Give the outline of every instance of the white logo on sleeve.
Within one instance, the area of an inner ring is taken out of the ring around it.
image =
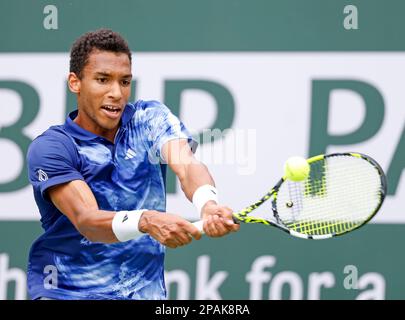
[[[48,176],[46,172],[45,172],[41,169],[39,169],[37,173],[38,173],[38,177],[39,181],[44,182],[42,181],[46,181],[48,180]]]
[[[131,159],[135,157],[136,155],[135,151],[133,151],[133,150],[129,148],[126,153],[125,160]]]

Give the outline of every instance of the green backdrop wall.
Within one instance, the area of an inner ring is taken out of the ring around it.
[[[309,120],[301,129],[300,152],[309,155],[326,141],[312,128],[320,128],[318,121],[328,121],[316,88],[322,70],[334,64],[321,59],[328,57],[344,66],[329,73],[327,79],[349,79],[372,84],[383,98],[368,101],[363,97],[373,120],[367,123],[369,136],[359,143],[346,143],[352,148],[365,148],[376,153],[382,160],[391,182],[389,205],[383,209],[377,222],[346,236],[324,241],[308,241],[292,238],[274,228],[267,231],[261,226],[244,226],[240,232],[221,239],[204,239],[184,248],[167,250],[166,276],[170,299],[403,299],[405,295],[405,255],[401,247],[405,232],[401,176],[405,161],[404,115],[402,111],[405,100],[400,94],[402,86],[400,73],[405,64],[404,18],[405,2],[399,1],[290,0],[276,1],[265,0],[201,1],[190,0],[46,1],[2,0],[0,6],[0,115],[4,116],[13,105],[2,104],[5,89],[12,89],[26,96],[30,94],[30,87],[39,88],[40,84],[33,84],[37,78],[52,82],[53,63],[66,72],[67,54],[73,41],[84,32],[102,27],[109,27],[123,34],[128,40],[136,60],[139,52],[141,66],[158,53],[169,59],[176,53],[178,68],[188,68],[187,59],[199,59],[195,54],[209,54],[200,59],[212,59],[221,67],[233,60],[234,66],[254,78],[269,64],[255,54],[261,53],[287,68],[290,63],[282,60],[293,53],[304,62],[288,71],[269,67],[269,74],[275,72],[280,79],[287,74],[291,96],[295,93],[294,81],[303,65],[307,65],[310,82],[305,91],[313,102],[298,112]],[[14,190],[4,187],[7,163],[1,163],[4,175],[0,175],[0,202],[2,206],[0,213],[0,299],[28,299],[24,279],[30,243],[42,233],[35,207],[20,210],[17,204],[22,188],[28,194],[25,180],[13,181]],[[241,106],[236,89],[228,91],[235,100],[223,98],[229,93],[218,94],[217,100],[229,106],[222,120],[223,128],[234,127],[256,128],[255,121],[247,121],[250,105]],[[218,180],[226,190],[225,198],[231,202],[243,197],[243,188],[251,188],[258,197],[273,180],[262,179],[256,172],[255,178],[249,177],[251,184],[226,182],[227,175]],[[31,96],[38,100],[36,111],[34,104],[23,104],[24,116],[32,112],[32,120],[40,110],[50,110],[44,103],[44,97],[54,91],[49,85]],[[358,11],[358,30],[348,30],[343,27],[346,5],[355,5]],[[44,7],[51,4],[57,8],[58,27],[55,31],[44,28]],[[170,106],[180,117],[180,97],[169,93],[180,84],[169,77],[164,97],[174,103]],[[60,121],[74,106],[74,100],[63,87],[63,103],[53,105],[61,112]],[[196,69],[193,80],[198,80],[203,89],[215,96],[217,84],[205,84],[205,75]],[[277,117],[279,111],[263,111],[268,118],[275,117],[281,127],[288,124],[295,112]],[[176,209],[180,201],[185,201],[171,176],[170,191],[173,195],[171,208]],[[14,141],[24,153],[24,141],[11,136],[15,131],[2,130],[0,139]],[[256,126],[262,138],[277,131],[263,123]],[[276,167],[293,149],[279,142],[284,154],[271,167]],[[243,83],[238,90],[254,94],[257,85]],[[211,67],[211,75],[231,75],[230,70]],[[42,119],[36,133],[54,123]],[[5,156],[8,150],[0,143],[0,155]],[[28,85],[20,90],[15,81],[21,81]],[[349,64],[361,66],[357,74]],[[31,58],[40,62],[39,67],[32,65]],[[258,65],[245,64],[257,58]],[[249,194],[243,203],[255,200]],[[43,53],[48,65],[38,58]],[[271,149],[271,143],[265,137],[263,141]],[[361,65],[363,56],[369,65]]]

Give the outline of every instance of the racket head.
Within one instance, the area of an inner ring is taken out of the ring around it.
[[[382,206],[387,190],[387,184],[385,175],[379,164],[369,156],[358,153],[351,152],[347,153],[335,153],[327,155],[320,155],[307,159],[310,166],[310,174],[307,179],[299,182],[293,182],[283,177],[270,192],[253,205],[235,214],[235,216],[239,221],[247,223],[259,223],[275,226],[297,237],[308,239],[325,239],[345,234],[359,228],[372,219]],[[249,213],[271,198],[272,214],[268,212],[264,215],[254,216]]]
[[[372,219],[381,207],[386,195],[387,185],[385,174],[377,162],[369,156],[358,153],[336,153],[332,154],[316,156],[307,160],[310,166],[310,174],[307,179],[300,182],[293,182],[284,179],[277,191],[277,196],[273,198],[272,205],[278,223],[284,226],[292,234],[303,238],[320,239],[341,235],[359,228]]]

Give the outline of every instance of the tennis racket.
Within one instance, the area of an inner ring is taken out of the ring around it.
[[[320,155],[307,159],[310,169],[309,176],[304,180],[297,182],[291,181],[284,177],[267,193],[258,201],[242,210],[233,214],[234,222],[239,223],[258,223],[279,228],[293,236],[306,239],[324,239],[348,233],[364,225],[373,218],[381,207],[386,195],[387,184],[385,174],[377,162],[367,155],[356,153],[335,153],[326,155]],[[271,210],[253,215],[254,211],[267,201],[271,201]],[[193,224],[203,233],[203,221],[198,221]]]

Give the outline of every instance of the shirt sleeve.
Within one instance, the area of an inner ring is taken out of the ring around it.
[[[49,200],[46,195],[46,190],[51,187],[60,184],[75,180],[85,180],[78,170],[78,163],[76,152],[73,143],[68,137],[64,136],[41,135],[32,142],[28,150],[27,156],[28,172],[29,181],[33,186],[34,190],[38,190],[44,199]]]
[[[149,138],[152,144],[152,149],[155,156],[162,161],[164,161],[161,150],[164,144],[170,140],[179,139],[186,139],[191,147],[192,153],[196,151],[198,144],[197,142],[188,131],[184,124],[171,112],[167,106],[158,102],[152,101],[154,102],[150,102],[148,119],[148,125],[150,133],[150,137]]]

